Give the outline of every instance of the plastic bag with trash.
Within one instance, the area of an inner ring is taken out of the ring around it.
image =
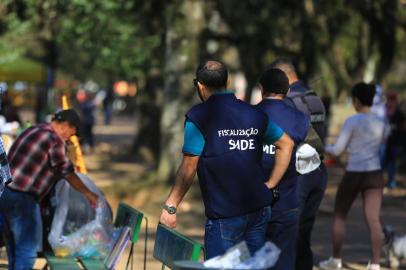
[[[218,256],[210,259],[204,262],[204,266],[208,268],[229,269],[237,269],[241,270],[246,269],[267,269],[275,265],[279,257],[280,251],[276,245],[269,241],[265,243],[263,247],[258,250],[252,257],[244,240],[243,241],[229,249],[224,255]]]
[[[114,241],[113,235],[112,213],[107,201],[101,192],[87,176],[82,174],[78,174],[83,183],[93,192],[97,193],[99,197],[96,209],[93,209],[90,204],[82,194],[71,187],[67,181],[59,181],[55,188],[55,196],[51,199],[51,203],[55,206],[55,213],[53,218],[50,232],[48,236],[48,240],[56,256],[64,257],[67,256],[80,256],[86,258],[97,258],[102,259],[106,257],[111,249]]]

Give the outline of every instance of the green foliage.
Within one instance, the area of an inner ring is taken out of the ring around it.
[[[375,58],[379,67],[374,76],[379,80],[383,79],[391,67],[394,59],[405,54],[399,45],[405,40],[406,14],[403,3],[399,0],[358,0],[354,1],[344,0],[319,1],[313,0],[295,1],[291,0],[281,1],[252,0],[244,1],[224,0],[220,1],[202,1],[205,5],[207,21],[212,21],[213,14],[220,14],[220,23],[208,23],[203,33],[202,43],[216,41],[220,50],[216,52],[201,52],[201,46],[191,48],[185,45],[188,55],[198,54],[202,57],[217,56],[231,47],[238,48],[240,66],[252,86],[259,73],[277,56],[287,56],[292,58],[299,68],[299,74],[306,80],[311,80],[321,72],[320,67],[322,62],[327,63],[332,72],[336,73],[338,84],[348,84],[352,81],[351,77],[361,78],[368,61]],[[171,16],[183,16],[179,8],[184,1],[167,1],[157,0],[147,1],[105,0],[101,1],[79,0],[3,0],[0,4],[0,63],[24,54],[56,67],[68,74],[80,79],[112,80],[117,79],[144,80],[151,68],[163,68],[164,39]],[[195,25],[187,25],[180,19],[178,24],[172,26],[174,31],[179,32],[178,27],[187,29]]]
[[[26,50],[25,46],[29,41],[31,37],[27,36],[30,27],[30,23],[28,22],[21,23],[15,14],[11,14],[8,16],[4,16],[2,20],[0,18],[0,23],[4,25],[3,33],[0,32],[1,37],[0,40],[0,63],[5,64],[14,60],[20,57]],[[2,8],[0,3],[0,9]]]
[[[107,0],[100,1],[78,0],[67,1],[53,0],[28,0],[20,2],[8,1],[0,6],[7,10],[5,18],[2,22],[6,27],[0,38],[0,48],[8,53],[0,56],[0,60],[12,57],[17,57],[22,54],[27,54],[47,64],[54,62],[55,66],[64,72],[82,80],[90,78],[102,80],[108,76],[109,82],[118,79],[134,80],[144,76],[146,71],[144,68],[147,62],[154,57],[154,51],[161,43],[160,33],[147,33],[140,27],[141,23],[137,20],[142,16],[136,13],[142,11],[143,2]],[[51,43],[55,50],[51,56],[47,46]]]
[[[81,62],[82,68],[76,68],[73,72],[78,78],[85,79],[85,74],[89,76],[88,70],[102,70],[111,80],[120,78],[121,79],[133,80],[141,78],[145,75],[143,67],[148,60],[154,57],[153,52],[157,46],[159,46],[161,41],[157,34],[151,33],[145,36],[134,16],[134,3],[126,1],[91,1],[78,0],[70,2],[67,8],[69,15],[63,22],[63,30],[58,38],[58,42],[63,49],[83,53],[75,56],[67,54],[67,57],[61,59],[62,67],[70,67],[76,61]],[[73,71],[63,68],[68,73]]]

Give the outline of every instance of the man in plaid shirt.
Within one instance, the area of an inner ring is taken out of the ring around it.
[[[80,129],[80,118],[74,110],[65,110],[56,113],[50,124],[38,124],[24,131],[13,144],[8,155],[11,172],[13,180],[5,189],[3,195],[0,199],[0,210],[5,217],[10,229],[13,239],[7,242],[7,249],[9,270],[32,269],[37,255],[37,251],[41,238],[42,226],[41,222],[39,202],[50,190],[58,180],[64,178],[77,190],[83,194],[94,207],[97,202],[97,195],[93,193],[85,186],[74,172],[74,167],[66,155],[65,142]]]

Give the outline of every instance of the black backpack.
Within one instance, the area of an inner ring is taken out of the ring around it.
[[[309,115],[310,117],[311,127],[305,141],[315,148],[320,153],[324,152],[324,139],[326,135],[326,114],[324,105],[322,101],[318,95],[312,90],[308,90],[304,92],[291,92],[285,99],[291,103],[299,110]]]

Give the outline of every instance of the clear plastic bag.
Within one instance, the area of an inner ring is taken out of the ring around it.
[[[245,241],[243,241],[234,246],[227,250],[227,252],[223,255],[212,258],[204,262],[204,266],[208,268],[217,268],[232,269],[236,267],[242,263],[244,261],[250,258],[251,256]]]
[[[224,255],[218,256],[204,262],[204,266],[208,268],[225,269],[237,269],[241,270],[246,269],[267,269],[275,265],[278,259],[280,254],[280,250],[276,245],[269,241],[251,257],[248,250],[246,243],[243,241],[229,249]]]
[[[260,249],[250,258],[237,265],[237,269],[267,269],[274,266],[279,258],[280,252],[279,248],[274,244],[270,241],[267,241],[264,246]]]
[[[52,223],[51,230],[48,236],[48,240],[56,256],[80,256],[86,258],[105,258],[110,250],[113,242],[113,229],[111,209],[103,195],[86,175],[78,174],[84,184],[93,192],[97,193],[99,197],[97,208],[93,209],[83,195],[75,190],[65,181],[60,181],[55,188],[55,195],[52,199],[55,208],[55,212]]]

